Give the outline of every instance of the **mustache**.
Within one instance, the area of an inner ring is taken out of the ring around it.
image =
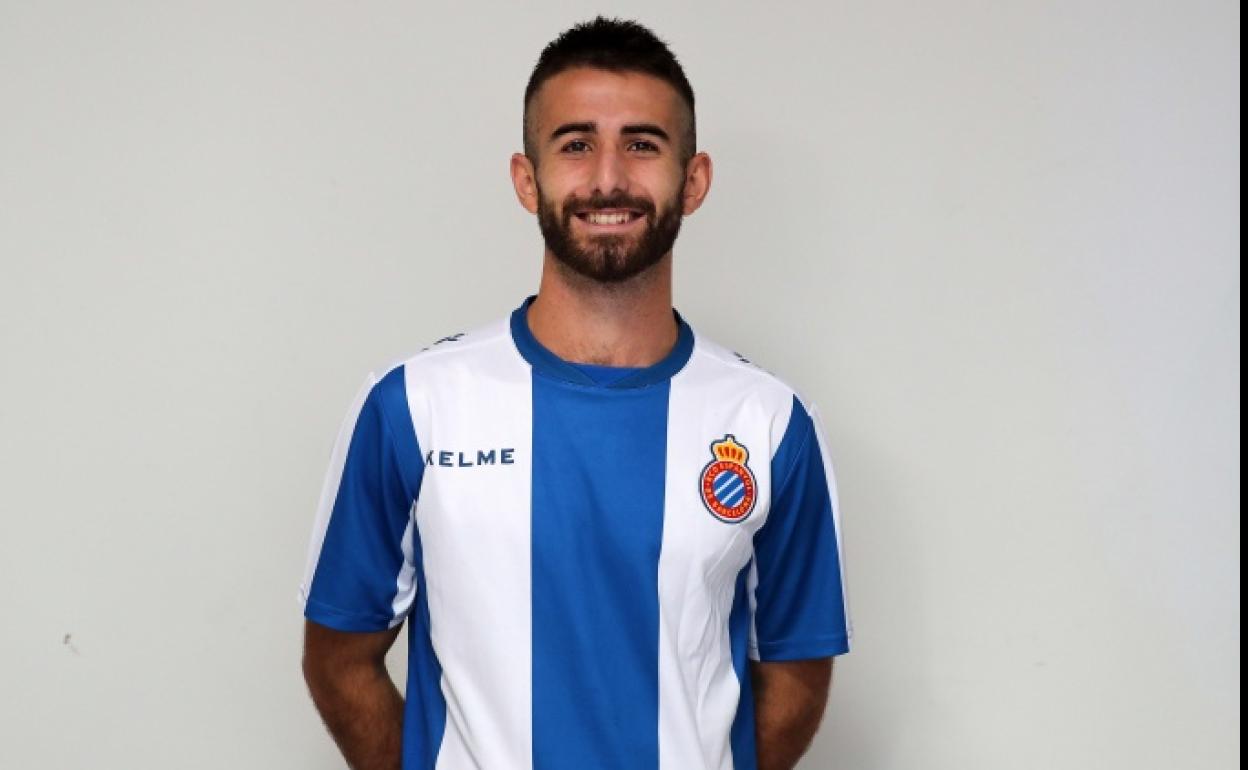
[[[640,212],[644,215],[653,215],[657,209],[650,199],[635,197],[620,193],[609,196],[597,193],[587,198],[583,198],[570,196],[565,199],[563,209],[565,218],[573,216],[577,212],[589,209],[630,209]]]

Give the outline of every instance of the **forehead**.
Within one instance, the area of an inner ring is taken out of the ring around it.
[[[533,118],[539,132],[570,122],[598,122],[602,129],[612,124],[651,122],[672,130],[678,117],[681,104],[678,92],[665,81],[647,74],[634,72],[616,72],[587,68],[575,68],[558,73],[546,81],[533,97]]]

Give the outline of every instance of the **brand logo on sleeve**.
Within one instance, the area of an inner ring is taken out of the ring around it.
[[[728,523],[738,523],[746,519],[754,507],[757,496],[757,487],[755,477],[747,464],[749,453],[747,448],[736,441],[733,435],[727,434],[723,440],[710,443],[710,450],[714,457],[702,470],[699,487],[702,500],[710,513],[721,521]]]

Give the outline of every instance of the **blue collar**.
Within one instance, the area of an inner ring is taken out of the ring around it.
[[[600,385],[585,373],[556,355],[540,343],[532,334],[527,321],[527,310],[537,296],[532,294],[511,314],[510,321],[511,335],[516,348],[527,362],[536,370],[552,378],[595,388],[618,389],[638,388],[667,380],[685,366],[691,356],[694,344],[693,331],[674,308],[673,314],[678,326],[678,338],[673,348],[663,359],[648,367],[643,367],[620,379],[605,385]]]

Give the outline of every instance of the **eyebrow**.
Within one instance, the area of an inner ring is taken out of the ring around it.
[[[671,142],[667,132],[657,125],[646,123],[626,124],[621,129],[621,134],[628,135],[635,135],[642,134],[655,136],[667,142]],[[597,133],[597,124],[593,122],[576,122],[563,124],[556,128],[550,135],[551,141],[570,133]]]
[[[559,126],[550,134],[550,140],[554,140],[566,134],[573,133],[592,133],[596,132],[596,124],[592,122],[581,122],[577,123],[567,123]]]
[[[670,141],[668,134],[659,126],[652,124],[630,124],[622,127],[621,133],[626,135],[641,134],[646,134],[653,135],[665,141]]]

